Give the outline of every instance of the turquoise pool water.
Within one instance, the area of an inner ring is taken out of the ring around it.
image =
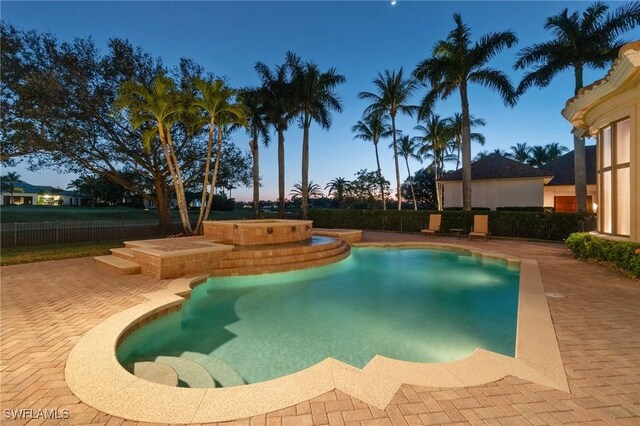
[[[246,383],[255,383],[295,372],[313,365],[328,357],[333,357],[357,367],[363,367],[377,354],[402,360],[421,362],[440,362],[461,359],[471,354],[475,348],[482,348],[510,356],[514,355],[516,330],[519,271],[510,269],[502,262],[482,263],[470,256],[450,251],[406,249],[353,248],[350,258],[333,265],[300,271],[252,276],[213,278],[194,289],[190,299],[184,303],[181,310],[148,324],[127,338],[118,349],[118,358],[124,364],[161,355],[179,356],[184,351],[205,354],[222,361],[239,373]]]

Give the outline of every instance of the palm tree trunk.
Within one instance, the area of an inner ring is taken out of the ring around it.
[[[461,141],[457,141],[456,143],[457,147],[456,168],[457,171],[459,169],[461,150]]]
[[[436,189],[437,207],[438,211],[442,211],[442,195],[441,197],[442,188],[440,184],[439,185],[437,181],[439,177],[439,170],[440,168],[437,160],[434,160],[434,172]]]
[[[217,181],[217,177],[222,151],[222,138],[223,136],[222,131],[222,127],[220,124],[218,127],[218,137],[216,157],[214,165],[214,168],[211,183],[211,187],[205,213],[205,218],[208,218],[210,213],[211,207],[213,203],[213,198],[216,186]]]
[[[253,200],[254,218],[258,219],[259,213],[259,148],[258,139],[255,134],[253,139],[250,143],[251,150],[253,155]]]
[[[394,158],[396,175],[397,187],[397,191],[398,208],[399,212],[402,208],[401,182],[400,181],[400,173],[396,140],[395,114],[391,114],[392,124],[393,144]]]
[[[278,166],[279,188],[279,218],[284,218],[285,204],[285,167],[284,144],[284,129],[280,127],[277,129],[278,135]]]
[[[405,157],[405,160],[408,173],[408,177],[412,196],[414,205],[414,210],[418,211],[417,210],[417,203],[414,190],[411,173],[410,170],[408,161],[408,157]]]
[[[470,136],[469,105],[467,95],[467,88],[465,83],[462,83],[460,87],[460,91],[462,111],[462,173],[463,211],[471,211],[472,196],[471,183],[471,161]]]
[[[170,212],[167,200],[167,191],[166,180],[161,176],[154,177],[154,186],[156,194],[156,203],[159,220],[160,225],[166,229],[164,230],[169,230],[170,220]]]
[[[377,167],[378,177],[380,180],[380,186],[383,205],[383,210],[386,211],[386,198],[384,190],[384,183],[382,178],[381,169],[378,150],[378,141],[374,139],[374,145],[376,157]]]
[[[304,121],[303,136],[302,159],[302,217],[305,221],[308,217],[308,179],[309,157],[309,134],[310,120],[307,114],[305,114]]]
[[[574,158],[575,180],[575,188],[578,212],[583,213],[587,208],[587,192],[586,171],[585,142],[584,138],[580,138],[575,135],[575,128],[574,130]],[[578,64],[575,68],[575,86],[574,95],[577,95],[583,84],[583,72],[582,65]]]
[[[191,234],[193,233],[190,220],[188,214],[188,208],[185,195],[184,186],[176,153],[172,141],[170,129],[166,129],[165,141],[168,146],[170,160],[173,160],[174,179],[174,185],[176,192],[176,197],[180,214],[184,229],[186,234]]]
[[[200,211],[196,227],[196,229],[199,229],[205,217],[205,213],[208,181],[209,175],[211,155],[212,155],[213,134],[214,130],[214,119],[212,115],[209,125],[208,140],[207,149],[207,153],[205,161],[205,170],[203,180],[203,185],[201,199]]]

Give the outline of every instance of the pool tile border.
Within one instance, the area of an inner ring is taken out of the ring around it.
[[[468,358],[446,363],[417,363],[376,356],[361,370],[335,359],[330,358],[299,372],[269,381],[237,387],[202,389],[178,388],[156,384],[133,376],[120,365],[116,357],[116,349],[120,341],[135,328],[176,309],[188,298],[193,287],[207,280],[207,276],[202,275],[180,278],[172,281],[165,290],[144,294],[148,301],[114,315],[85,334],[71,351],[65,367],[65,378],[70,389],[83,402],[99,410],[115,416],[138,421],[166,423],[200,423],[225,421],[248,417],[292,406],[334,389],[338,389],[369,404],[384,409],[402,384],[444,387],[460,387],[492,382],[511,375],[566,392],[569,388],[536,260],[517,258],[499,253],[485,252],[458,245],[425,242],[421,243],[377,243],[353,244],[354,247],[373,247],[439,249],[461,251],[483,259],[502,260],[513,266],[519,265],[521,271],[515,359],[478,348]]]

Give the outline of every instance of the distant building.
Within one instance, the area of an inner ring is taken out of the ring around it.
[[[58,205],[81,205],[83,199],[88,197],[73,191],[67,191],[56,187],[39,185],[32,185],[23,181],[17,181],[14,183],[15,189],[12,196],[10,192],[6,191],[6,188],[2,190],[2,195],[0,198],[0,205]]]

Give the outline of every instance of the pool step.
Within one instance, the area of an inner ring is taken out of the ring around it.
[[[210,388],[215,387],[215,382],[208,370],[198,363],[186,358],[171,356],[157,356],[154,362],[164,364],[172,368],[177,373],[178,379],[191,388]]]
[[[141,273],[141,266],[138,264],[133,262],[114,255],[106,255],[94,257],[95,260],[101,263],[116,269],[123,274],[128,275],[137,274]]]
[[[135,258],[133,250],[129,248],[112,248],[114,249],[110,249],[112,255],[113,255],[120,258],[131,261],[134,261]]]
[[[229,387],[246,384],[242,378],[235,370],[222,360],[216,357],[200,353],[186,351],[178,355],[180,357],[197,363],[207,370],[212,377],[223,387]]]
[[[166,364],[152,361],[140,361],[125,366],[126,369],[137,377],[156,383],[174,387],[178,385],[178,375],[175,370]]]

